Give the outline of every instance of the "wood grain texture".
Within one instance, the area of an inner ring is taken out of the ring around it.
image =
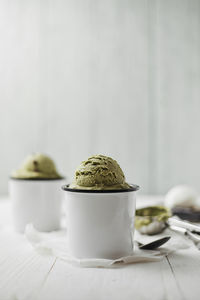
[[[63,300],[67,297],[71,300],[85,299],[89,300],[97,299],[95,300],[120,299],[129,300],[133,299],[138,300],[148,300],[149,298],[157,300],[164,299],[183,299],[175,281],[167,260],[156,263],[142,263],[110,269],[76,268],[61,261],[57,261],[38,297],[37,300],[47,299],[52,300],[54,299]]]
[[[199,281],[195,279],[199,277],[200,258],[199,251],[200,250],[198,250],[194,248],[189,248],[191,249],[187,249],[187,251],[183,250],[179,250],[172,254],[168,256],[170,266],[172,270],[175,282],[179,292],[181,295],[181,299],[186,300],[198,300],[199,298],[200,289],[199,282]]]
[[[194,246],[186,250],[179,250],[172,254],[162,261],[157,263],[142,263],[110,269],[87,269],[74,267],[58,260],[48,277],[39,294],[37,300],[48,299],[55,299],[62,300],[66,299],[66,295],[73,300],[85,299],[89,300],[95,299],[99,300],[114,299],[121,299],[130,300],[134,298],[136,300],[145,300],[151,298],[156,300],[164,299],[171,300],[175,299],[180,300],[184,300],[199,299],[199,294],[200,290],[198,281],[199,275],[199,270],[198,266],[200,261],[199,252]]]
[[[119,300],[123,299],[128,300],[147,300],[151,299],[160,300],[198,300],[200,291],[199,284],[199,268],[200,260],[199,251],[189,242],[190,248],[177,251],[168,255],[168,257],[158,262],[148,263],[140,263],[107,269],[101,268],[83,268],[75,267],[65,262],[50,256],[38,255],[22,234],[16,234],[7,228],[8,223],[4,222],[4,230],[2,226],[0,233],[0,300],[63,300],[67,299],[74,300],[107,300],[114,299]],[[0,219],[9,212],[6,208],[5,201],[0,199]],[[138,205],[143,205],[148,202],[153,203],[153,197],[139,197]],[[162,197],[154,197],[154,204],[161,201]],[[7,208],[11,206],[7,201]]]
[[[55,261],[55,258],[46,256],[42,256],[35,252],[31,245],[27,243],[23,235],[6,232],[0,232],[0,299],[5,300],[28,300],[34,299],[45,281]]]

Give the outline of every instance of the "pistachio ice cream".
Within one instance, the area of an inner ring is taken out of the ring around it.
[[[69,187],[73,189],[101,190],[129,189],[130,187],[128,183],[126,183],[124,174],[117,161],[111,158],[103,155],[95,155],[90,157],[86,160],[82,162],[75,172],[75,177],[73,183]]]
[[[64,191],[65,199],[64,203],[66,212],[67,242],[70,255],[79,259],[86,259],[90,258],[101,259],[117,259],[126,256],[132,255],[133,251],[133,241],[134,221],[135,210],[136,192],[140,187],[133,184],[130,185],[126,182],[124,174],[118,163],[113,159],[104,155],[94,155],[82,162],[76,170],[72,184],[61,186]]]
[[[21,179],[59,179],[63,177],[58,173],[54,162],[49,156],[39,153],[35,153],[30,155],[23,161],[23,162],[19,169],[12,172],[11,175],[12,178]]]

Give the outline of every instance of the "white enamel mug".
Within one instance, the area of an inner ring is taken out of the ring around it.
[[[132,254],[133,252],[133,240],[134,224],[136,191],[140,188],[132,184],[130,189],[124,190],[100,191],[71,189],[67,186],[63,186],[62,188],[65,192],[65,205],[66,213],[67,233],[69,253],[73,256],[79,258],[94,258],[115,259]]]
[[[15,230],[19,232],[24,232],[25,228],[28,223],[32,223],[35,228],[40,231],[49,231],[58,230],[60,227],[62,208],[62,200],[63,194],[60,188],[63,183],[63,179],[9,179],[9,191],[12,203],[12,207],[13,223]]]

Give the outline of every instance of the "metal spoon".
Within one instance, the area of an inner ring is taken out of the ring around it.
[[[196,243],[200,243],[200,241],[199,232],[195,233],[194,233],[189,230],[188,229],[176,226],[170,226],[170,229],[176,232],[181,233],[187,236]]]
[[[155,240],[152,242],[145,244],[143,244],[139,242],[138,243],[140,249],[151,250],[155,249],[159,247],[165,243],[172,237],[169,236],[168,236]]]

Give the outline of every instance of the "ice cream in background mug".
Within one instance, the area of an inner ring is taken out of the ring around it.
[[[136,185],[131,185],[126,182],[124,174],[117,161],[109,157],[102,155],[95,155],[82,162],[75,172],[74,180],[71,184],[63,186],[65,193],[65,200],[67,227],[67,234],[69,250],[70,254],[79,258],[97,258],[114,259],[133,254],[133,238],[134,226],[135,204],[135,192],[140,188]]]
[[[23,162],[22,163],[19,169],[15,170],[11,173],[11,177],[17,179],[59,179],[63,177],[58,173],[54,161],[48,156],[44,154],[40,153],[34,153],[32,154],[27,156]]]
[[[19,169],[15,170],[11,173],[11,177],[9,181],[9,190],[12,202],[13,222],[15,230],[23,233],[28,223],[32,223],[37,230],[44,231],[50,231],[60,229],[62,200],[62,192],[60,191],[60,187],[63,183],[64,178],[57,171],[54,161],[47,155],[39,153],[35,153],[28,156],[22,163]]]

